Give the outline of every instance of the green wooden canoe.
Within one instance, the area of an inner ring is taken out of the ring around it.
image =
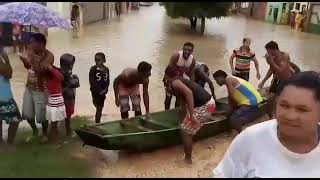
[[[142,116],[130,118],[122,120],[118,120],[92,125],[85,125],[75,130],[77,134],[82,140],[84,144],[107,150],[118,150],[141,151],[146,151],[166,147],[168,146],[181,144],[180,129],[179,125],[180,123],[180,109],[173,109],[166,111],[151,113],[151,119],[147,120]],[[218,114],[211,117],[199,131],[195,137],[195,140],[198,140],[213,136],[223,132],[229,129],[226,115]],[[217,99],[217,111],[226,111],[228,107],[227,98]],[[265,101],[260,104],[260,108],[256,115],[257,119],[265,113],[266,102]]]

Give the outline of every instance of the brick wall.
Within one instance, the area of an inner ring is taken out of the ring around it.
[[[253,18],[261,20],[264,20],[265,19],[265,15],[267,7],[267,2],[253,2]]]

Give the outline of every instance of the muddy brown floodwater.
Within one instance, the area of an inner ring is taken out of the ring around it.
[[[204,37],[190,30],[188,20],[184,19],[173,20],[167,17],[164,9],[157,4],[151,7],[141,7],[139,11],[134,11],[127,15],[121,16],[120,20],[113,20],[94,23],[83,27],[80,39],[72,39],[72,32],[60,31],[50,31],[47,48],[55,55],[55,64],[59,65],[59,57],[64,53],[70,53],[76,56],[76,62],[73,72],[79,75],[81,87],[77,90],[76,105],[76,115],[93,115],[95,111],[90,95],[88,77],[90,66],[94,65],[94,54],[99,51],[104,52],[107,58],[106,64],[110,70],[111,82],[125,67],[136,67],[140,61],[149,61],[153,67],[150,82],[150,108],[151,112],[163,110],[164,92],[162,81],[164,70],[173,52],[181,49],[184,42],[190,41],[195,44],[194,55],[198,61],[206,63],[209,67],[211,72],[220,69],[230,72],[228,59],[233,49],[241,45],[243,37],[250,37],[252,41],[252,47],[260,64],[262,79],[269,68],[262,56],[265,54],[264,45],[271,40],[277,41],[282,51],[289,52],[293,62],[297,64],[304,70],[316,70],[320,68],[319,58],[320,54],[319,48],[320,36],[312,34],[291,31],[288,26],[270,24],[260,21],[252,20],[239,16],[233,16],[216,20],[206,20],[206,28]],[[182,167],[179,162],[183,154],[181,146],[174,147],[149,153],[119,155],[118,161],[114,151],[103,151],[108,162],[103,169],[102,176],[107,177],[199,177],[209,176],[212,169],[221,158],[231,139],[222,135],[196,143],[194,152],[195,158],[193,167]],[[27,73],[22,64],[18,59],[17,55],[9,55],[14,71],[13,77],[11,81],[15,99],[21,108],[22,99]],[[108,92],[104,110],[105,116],[102,121],[106,121],[120,117],[118,108],[115,106],[113,90],[111,85]],[[256,88],[259,82],[255,77],[255,70],[253,64],[250,80]],[[218,97],[226,95],[225,87],[219,87],[215,84],[216,92]],[[118,163],[110,163],[114,160]],[[26,125],[25,121],[22,126]]]

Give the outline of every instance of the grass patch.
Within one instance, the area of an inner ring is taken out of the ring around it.
[[[55,145],[45,144],[41,144],[39,140],[28,143],[24,140],[33,133],[29,130],[19,129],[17,135],[15,145],[11,147],[5,146],[0,148],[0,177],[18,178],[25,177],[32,177],[37,178],[42,177],[46,178],[63,177],[71,177],[75,178],[80,177],[95,177],[93,169],[89,162],[79,157],[75,156],[75,152],[80,151],[82,147],[82,144],[77,136],[73,138],[65,139],[68,143],[64,144],[59,148]],[[85,124],[89,124],[93,122],[87,120],[89,119],[82,117],[75,117],[72,121],[72,125],[73,129]]]

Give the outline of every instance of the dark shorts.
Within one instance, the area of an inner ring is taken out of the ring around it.
[[[254,122],[256,120],[259,110],[258,106],[241,106],[233,112],[230,118],[231,122],[236,121],[241,121],[241,124],[244,125]]]
[[[249,73],[251,72],[244,71],[246,72],[241,71],[237,71],[235,75],[235,76],[245,80],[248,81],[249,81]]]
[[[281,82],[279,79],[274,79],[271,84],[269,89],[269,93],[276,93],[279,86]]]
[[[104,107],[104,104],[106,97],[105,95],[96,94],[92,94],[93,103],[95,107]]]

